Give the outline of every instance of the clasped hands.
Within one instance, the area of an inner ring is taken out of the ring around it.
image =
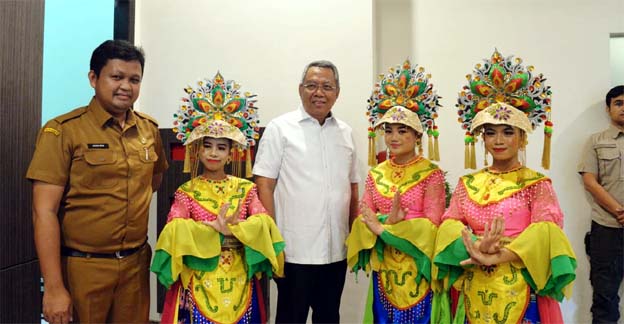
[[[231,204],[229,202],[222,205],[216,219],[212,221],[203,221],[202,223],[206,225],[210,226],[222,234],[228,236],[233,235],[228,225],[237,225],[240,221],[240,203],[236,211],[231,215],[227,217],[227,212]]]
[[[384,229],[375,212],[372,211],[371,208],[362,201],[361,201],[359,206],[362,216],[361,221],[365,223],[370,230],[378,236],[384,231]],[[408,212],[407,208],[403,209],[401,207],[400,197],[400,193],[396,192],[393,198],[392,207],[389,215],[384,224],[395,224],[403,220]]]
[[[464,266],[469,265],[483,265],[487,266],[500,263],[502,251],[501,241],[500,241],[504,233],[505,227],[504,219],[501,217],[496,217],[491,223],[485,225],[483,238],[473,241],[471,237],[471,231],[467,229],[462,230],[462,239],[470,258],[467,259],[460,262],[460,265]]]

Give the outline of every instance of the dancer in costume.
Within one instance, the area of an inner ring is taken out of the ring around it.
[[[174,125],[177,136],[186,146],[185,172],[191,171],[192,179],[178,187],[166,224],[159,237],[151,270],[156,273],[161,284],[168,288],[162,318],[162,323],[265,323],[266,319],[258,277],[263,273],[269,276],[282,274],[284,242],[274,222],[258,199],[256,187],[253,182],[226,174],[224,169],[227,161],[231,159],[230,151],[240,156],[243,149],[249,150],[258,137],[257,128],[258,117],[254,105],[255,95],[239,93],[239,85],[217,74],[213,79],[199,82],[197,88],[188,87],[184,90],[188,93],[175,117]],[[203,165],[203,172],[197,177],[199,162]]]
[[[460,178],[438,232],[434,259],[433,276],[444,283],[443,288],[448,292],[453,286],[457,293],[453,293],[455,314],[454,323],[562,323],[561,313],[557,302],[570,295],[575,277],[576,257],[562,229],[563,215],[549,178],[523,165],[520,158],[524,153],[527,136],[538,124],[545,121],[545,150],[542,162],[544,168],[549,168],[549,146],[552,127],[550,120],[550,87],[546,86],[544,77],[533,73],[533,67],[524,67],[520,59],[505,58],[496,50],[491,58],[476,66],[473,76],[468,76],[469,85],[464,87],[458,100],[459,120],[466,131],[466,166],[475,168],[474,141],[482,133],[486,154],[486,168]],[[433,318],[441,322],[449,321],[450,307],[448,303],[440,314],[443,318]],[[492,154],[493,164],[487,167],[487,153]]]
[[[434,123],[439,105],[438,98],[422,67],[412,66],[408,60],[402,66],[398,66],[378,82],[369,101],[367,114],[371,123],[370,129],[369,164],[375,164],[375,130],[381,128],[391,157],[369,171],[361,204],[361,214],[353,224],[352,230],[347,240],[347,259],[349,268],[356,272],[361,269],[367,272],[372,269],[372,304],[367,311],[372,310],[373,322],[378,323],[429,323],[432,301],[432,293],[430,287],[430,271],[436,231],[445,207],[444,173],[435,164],[422,156],[421,138],[425,130],[429,136],[430,158],[436,159],[436,149],[431,138],[438,135]]]

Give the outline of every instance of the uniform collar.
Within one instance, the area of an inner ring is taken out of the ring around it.
[[[607,130],[607,135],[612,138],[615,139],[621,134],[624,134],[624,130],[623,130],[612,124],[611,123],[609,127]]]
[[[306,120],[318,121],[306,112],[303,106],[301,104],[298,109],[299,111],[298,121],[300,122]],[[333,114],[330,109],[330,111],[328,115],[325,120],[325,122],[327,122],[333,120],[334,120]]]
[[[92,113],[97,124],[101,126],[110,125],[114,122],[114,117],[101,106],[93,96],[88,106],[87,110]],[[136,124],[136,117],[134,113],[133,109],[129,109],[127,113],[125,126],[123,127],[125,128],[133,126]]]

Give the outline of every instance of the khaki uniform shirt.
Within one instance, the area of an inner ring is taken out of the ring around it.
[[[164,152],[156,121],[149,116],[129,109],[123,130],[113,117],[93,99],[88,105],[50,120],[39,133],[33,158],[27,172],[26,178],[66,187],[59,210],[63,246],[86,252],[110,253],[139,246],[147,239],[148,212],[152,194],[152,175],[165,172],[168,165]]]
[[[608,129],[592,135],[585,147],[578,169],[579,173],[589,172],[595,174],[600,185],[614,198],[621,204],[624,204],[624,163],[622,163],[624,156],[624,132],[612,124]],[[593,200],[591,201],[592,210],[592,220],[601,225],[614,228],[621,228],[615,217]]]

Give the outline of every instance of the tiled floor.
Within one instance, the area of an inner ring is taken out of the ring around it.
[[[340,313],[341,315],[341,323],[362,323],[363,314],[367,296],[370,279],[363,273],[358,273],[358,282],[356,282],[354,273],[348,273],[342,297]],[[274,319],[277,302],[277,289],[275,283],[271,280],[270,295],[270,318],[269,323],[274,323],[275,317]],[[311,323],[311,312],[308,317],[308,323]]]

